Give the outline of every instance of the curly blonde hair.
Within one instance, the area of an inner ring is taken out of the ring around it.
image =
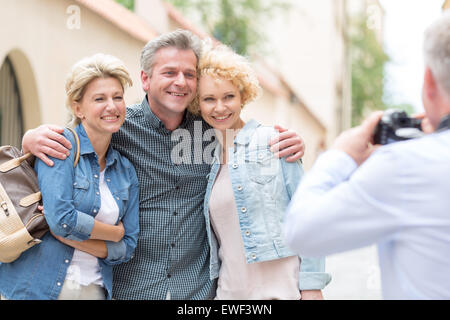
[[[217,45],[214,48],[210,42],[206,41],[203,44],[203,48],[198,67],[198,79],[205,75],[211,76],[215,78],[223,78],[230,81],[235,86],[239,89],[241,97],[242,107],[258,98],[262,92],[258,79],[248,60],[244,57],[236,53],[230,48],[224,45]],[[197,89],[197,95],[187,108],[192,114],[200,115],[199,98]]]

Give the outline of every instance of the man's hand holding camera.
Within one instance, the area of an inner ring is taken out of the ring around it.
[[[373,143],[374,130],[381,119],[383,115],[383,111],[378,111],[371,114],[361,125],[344,132],[336,139],[332,147],[332,149],[340,150],[346,153],[355,160],[358,166],[362,164],[379,146],[374,146]]]
[[[343,151],[353,158],[359,167],[380,145],[388,144],[397,141],[407,140],[415,137],[419,137],[419,133],[426,134],[435,132],[428,118],[423,114],[418,115],[408,118],[404,112],[394,110],[390,110],[385,112],[379,111],[373,113],[359,126],[348,130],[342,133],[336,140],[331,148]],[[400,132],[395,129],[417,130],[414,134],[403,136],[397,134]],[[381,131],[379,127],[384,127]],[[384,134],[379,134],[382,130]]]

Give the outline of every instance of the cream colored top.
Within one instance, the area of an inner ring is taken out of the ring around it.
[[[276,299],[297,300],[301,298],[298,285],[299,267],[299,258],[295,256],[269,261],[246,264],[244,248],[230,177],[227,164],[221,166],[212,190],[209,210],[212,226],[219,243],[219,257],[221,261],[216,299],[221,300],[227,299],[271,300]]]

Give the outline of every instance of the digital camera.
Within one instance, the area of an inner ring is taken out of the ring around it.
[[[399,141],[407,140],[420,137],[424,134],[421,128],[421,120],[419,119],[408,117],[407,113],[403,111],[394,109],[390,109],[385,111],[382,118],[375,129],[374,138],[374,143],[384,145]]]

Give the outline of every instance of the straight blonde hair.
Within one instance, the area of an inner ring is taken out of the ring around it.
[[[120,82],[123,90],[132,85],[132,80],[127,69],[122,61],[113,56],[99,53],[81,60],[75,64],[67,77],[65,89],[66,91],[66,106],[69,111],[69,117],[68,126],[74,127],[81,123],[81,120],[74,114],[73,107],[73,102],[80,102],[82,99],[86,89],[90,82],[98,78],[115,78]]]

